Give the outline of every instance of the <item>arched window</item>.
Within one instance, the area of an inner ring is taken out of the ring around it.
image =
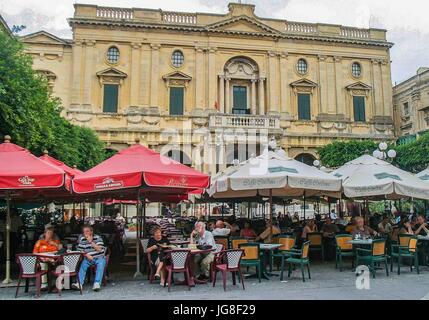
[[[308,153],[301,153],[295,157],[295,160],[302,162],[310,166],[313,166],[313,162],[317,159],[312,155]]]
[[[355,61],[352,65],[352,75],[357,78],[361,76],[362,72],[362,69],[360,63],[356,62]]]
[[[175,50],[172,55],[171,60],[172,63],[174,67],[179,68],[184,64],[184,57],[183,53],[179,50]]]
[[[113,46],[109,48],[107,52],[107,61],[110,63],[114,64],[118,63],[120,58],[120,54],[119,49],[115,46]]]
[[[306,60],[302,58],[298,60],[297,65],[296,67],[299,74],[303,75],[307,73],[308,69],[308,65]]]

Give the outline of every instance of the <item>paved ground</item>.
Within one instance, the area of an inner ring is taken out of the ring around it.
[[[302,283],[299,271],[295,271],[292,278],[280,283],[279,277],[274,277],[269,281],[265,280],[261,283],[253,279],[245,280],[246,290],[242,291],[240,286],[233,287],[229,278],[228,292],[223,291],[221,282],[214,288],[210,285],[199,285],[190,291],[184,286],[173,287],[171,293],[157,284],[150,284],[145,280],[127,280],[126,274],[122,274],[120,280],[113,275],[110,283],[99,292],[93,292],[88,285],[85,289],[83,298],[78,292],[70,291],[64,292],[61,298],[54,294],[42,294],[41,299],[45,300],[68,299],[109,299],[132,300],[142,299],[147,300],[176,299],[194,300],[219,299],[236,300],[255,299],[253,300],[270,299],[327,299],[331,300],[342,299],[357,299],[361,300],[392,299],[404,300],[409,299],[429,299],[429,268],[422,268],[420,276],[405,269],[399,277],[395,272],[387,278],[382,270],[378,271],[376,279],[371,279],[369,290],[358,290],[355,285],[356,277],[350,268],[340,272],[334,269],[333,263],[316,263],[312,268],[312,279]],[[0,293],[0,300],[13,299],[15,288],[1,288]],[[19,299],[34,299],[34,286],[29,294],[21,293]],[[131,269],[125,273],[132,274]]]

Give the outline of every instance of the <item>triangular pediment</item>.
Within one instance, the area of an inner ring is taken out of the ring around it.
[[[312,88],[317,87],[317,83],[314,82],[310,80],[306,79],[300,79],[300,80],[293,82],[290,85],[293,87],[307,87]]]
[[[191,81],[192,79],[192,77],[184,73],[179,71],[175,71],[175,72],[170,73],[163,76],[163,79],[166,80],[176,80]]]
[[[207,31],[217,32],[238,33],[252,33],[264,34],[272,36],[275,35],[279,35],[279,31],[278,31],[263,23],[255,19],[243,15],[243,16],[234,17],[206,26]]]
[[[44,31],[40,31],[38,32],[26,35],[22,37],[21,38],[22,41],[26,43],[37,43],[63,45],[69,45],[71,41],[63,39],[62,39],[48,32]]]
[[[109,77],[122,78],[126,78],[127,76],[127,74],[117,69],[113,68],[109,68],[102,71],[98,72],[97,71],[97,76],[100,77]]]
[[[351,84],[347,86],[346,85],[346,89],[351,90],[371,90],[372,88],[372,87],[362,82],[358,82]]]

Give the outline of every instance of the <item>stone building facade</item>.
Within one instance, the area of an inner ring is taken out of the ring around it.
[[[248,154],[261,152],[261,137],[274,137],[290,156],[308,162],[317,157],[317,148],[337,139],[355,139],[370,138],[380,140],[394,139],[390,53],[391,44],[386,39],[386,31],[377,29],[360,29],[336,25],[303,23],[257,17],[254,5],[230,3],[225,14],[188,13],[168,12],[164,10],[115,8],[76,4],[74,17],[68,19],[74,35],[72,40],[62,39],[43,31],[22,37],[28,53],[33,56],[35,69],[46,75],[55,95],[62,99],[65,117],[74,123],[93,128],[111,149],[120,149],[132,144],[137,137],[150,147],[177,158],[211,174],[228,165],[236,158],[244,159],[236,150],[244,147]],[[256,140],[256,146],[248,148]]]
[[[416,75],[393,87],[393,103],[394,107],[396,135],[400,137],[400,141],[414,140],[418,135],[428,130],[429,128],[429,68],[422,68],[424,67],[418,69]]]

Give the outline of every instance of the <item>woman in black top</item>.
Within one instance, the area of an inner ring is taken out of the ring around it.
[[[162,232],[160,228],[156,228],[153,232],[153,234],[148,243],[147,253],[150,253],[150,257],[151,259],[150,263],[152,264],[152,269],[156,269],[155,278],[161,280],[160,283],[163,287],[165,282],[165,274],[164,265],[165,255],[163,251],[170,243],[168,239],[162,236]]]

